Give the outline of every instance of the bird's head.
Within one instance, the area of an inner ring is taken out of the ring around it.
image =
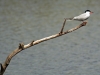
[[[85,13],[89,13],[92,14],[93,12],[89,10],[86,10]]]

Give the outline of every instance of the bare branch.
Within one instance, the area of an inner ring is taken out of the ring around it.
[[[56,35],[52,35],[48,37],[47,37],[34,41],[33,41],[30,43],[26,45],[25,45],[22,43],[19,44],[19,47],[9,54],[4,63],[2,64],[0,64],[1,66],[0,75],[3,75],[11,60],[14,56],[23,50],[24,50],[32,46],[36,45],[40,43],[51,39],[56,38],[58,37],[66,34],[76,30],[86,25],[87,23],[88,22],[84,22],[78,26],[77,26],[74,28],[68,30],[64,32],[63,31],[65,25],[66,19],[65,19],[61,30],[60,33],[54,34]]]

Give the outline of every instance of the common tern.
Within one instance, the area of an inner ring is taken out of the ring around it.
[[[79,21],[83,21],[87,20],[90,16],[90,14],[94,13],[93,12],[89,10],[86,10],[84,13],[78,16],[76,16],[72,18],[67,18],[68,21],[74,20]]]

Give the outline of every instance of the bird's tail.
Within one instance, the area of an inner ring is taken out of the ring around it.
[[[72,18],[66,18],[66,21],[72,21],[74,19]]]

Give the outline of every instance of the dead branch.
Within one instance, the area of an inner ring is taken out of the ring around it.
[[[52,35],[48,37],[43,38],[35,41],[33,41],[30,43],[26,45],[25,45],[22,43],[19,44],[18,48],[14,50],[14,51],[10,53],[3,64],[0,64],[1,66],[0,75],[3,75],[11,60],[14,56],[23,50],[24,50],[32,46],[36,45],[40,43],[51,39],[56,38],[71,32],[76,30],[86,25],[87,23],[88,22],[84,22],[74,28],[68,30],[64,32],[63,31],[65,25],[66,19],[65,19],[62,27],[60,33],[53,35]]]

